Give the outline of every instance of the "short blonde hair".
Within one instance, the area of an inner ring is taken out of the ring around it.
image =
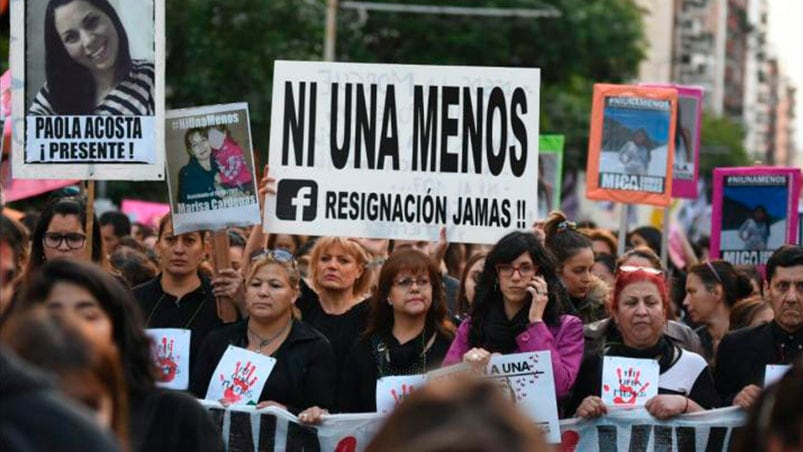
[[[298,291],[299,289],[300,275],[296,265],[293,261],[287,262],[281,262],[273,258],[271,254],[266,254],[259,256],[252,261],[246,278],[245,279],[245,285],[248,286],[255,276],[258,271],[263,267],[270,264],[275,264],[285,269],[289,283],[294,290]]]
[[[361,275],[355,281],[351,292],[356,295],[362,295],[368,293],[372,281],[371,274],[366,268],[371,259],[367,250],[358,242],[341,237],[336,237],[328,236],[319,238],[316,242],[311,252],[310,265],[309,274],[313,287],[317,292],[321,292],[321,288],[318,284],[318,267],[317,263],[320,259],[322,254],[329,249],[335,246],[339,246],[355,259],[357,263],[363,270]]]

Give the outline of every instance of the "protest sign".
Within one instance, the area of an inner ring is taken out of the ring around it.
[[[170,213],[170,206],[167,204],[137,200],[123,199],[121,202],[120,210],[128,216],[132,223],[136,222],[156,227],[163,216]]]
[[[603,451],[633,450],[638,451],[656,450],[676,452],[714,452],[731,450],[735,432],[746,423],[746,415],[737,406],[678,416],[668,421],[660,421],[651,416],[645,409],[619,410],[593,420],[573,418],[560,421],[561,450],[567,452],[596,450]],[[217,402],[199,401],[207,410],[221,432],[226,450],[232,452],[296,451],[301,450],[351,452],[363,451],[379,430],[386,416],[377,413],[363,414],[341,414],[325,416],[322,423],[314,426],[301,424],[292,413],[273,407],[260,410],[247,406],[234,406],[224,409]]]
[[[257,225],[261,220],[257,196],[248,108],[246,102],[167,111],[166,119],[167,178],[174,231],[178,234],[200,230],[218,230],[233,226]]]
[[[778,365],[766,365],[765,371],[764,382],[763,386],[766,387],[773,384],[778,381],[784,376],[786,372],[790,370],[792,366],[788,364],[780,364]]]
[[[800,191],[801,169],[791,168],[757,167],[745,167],[741,168],[714,168],[714,179],[710,252],[711,258],[721,258],[735,265],[744,264],[764,266],[774,251],[784,244],[795,242],[797,231],[797,207]]]
[[[427,380],[426,375],[407,375],[405,376],[391,376],[383,377],[377,380],[376,389],[376,402],[377,412],[383,414],[391,412],[417,389],[423,387]]]
[[[637,359],[612,356],[604,356],[603,361],[602,384],[602,392],[601,397],[604,403],[609,406],[643,406],[647,401],[658,393],[659,373],[660,375],[658,361],[650,359]]]
[[[13,137],[13,175],[21,179],[107,179],[130,180],[162,179],[164,175],[164,2],[153,0],[114,2],[101,0],[95,3],[72,2],[50,9],[45,1],[20,1],[11,3],[11,38]],[[92,41],[87,43],[82,37],[82,18],[91,15],[98,22]],[[111,84],[102,81],[110,79],[116,81]]]
[[[146,329],[147,333],[153,339],[152,350],[152,357],[158,372],[156,381],[159,386],[171,389],[184,390],[188,388],[190,369],[189,355],[191,331],[186,329],[163,328],[165,329]]]
[[[564,142],[564,135],[540,135],[539,142],[538,166],[539,170],[538,185],[538,219],[545,219],[550,211],[560,209],[562,181],[562,177]]]
[[[590,133],[587,170],[588,182],[586,195],[590,199],[636,204],[650,204],[664,207],[669,205],[672,189],[671,169],[673,165],[677,100],[677,90],[668,88],[651,88],[623,85],[595,84]]]
[[[499,385],[514,404],[531,418],[538,426],[544,430],[546,440],[553,444],[560,442],[556,396],[551,358],[551,353],[547,351],[534,352],[492,356],[487,369],[487,376]]]
[[[327,63],[276,61],[272,102],[270,168],[277,181],[277,194],[266,199],[265,230],[278,233],[437,240],[440,229],[446,225],[449,242],[495,243],[506,231],[529,228],[537,214],[539,93],[540,75],[539,69]]]
[[[674,159],[672,175],[672,198],[688,198],[695,199],[698,195],[697,185],[699,169],[700,146],[704,89],[700,87],[671,84],[640,84],[646,87],[664,87],[676,89],[678,94],[678,103],[676,119],[676,125]]]
[[[215,401],[225,400],[233,405],[255,405],[259,402],[259,398],[268,378],[276,363],[276,359],[235,346],[229,345],[217,366],[211,378],[205,399]]]

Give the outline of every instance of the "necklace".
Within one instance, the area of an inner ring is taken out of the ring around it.
[[[261,353],[262,349],[270,344],[283,334],[289,327],[292,323],[292,317],[289,322],[279,331],[270,337],[264,338],[255,333],[249,326],[248,329],[248,334],[254,339],[260,342],[256,347],[257,348],[256,352]]]

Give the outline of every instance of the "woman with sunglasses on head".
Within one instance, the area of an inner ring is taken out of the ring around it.
[[[227,326],[208,335],[201,348],[191,376],[190,391],[200,398],[205,397],[210,380],[218,363],[228,347],[232,345],[275,358],[276,363],[262,391],[257,408],[276,406],[296,414],[307,409],[318,413],[333,406],[335,387],[335,361],[331,346],[324,336],[303,322],[294,318],[293,306],[299,295],[299,284],[300,276],[292,256],[285,250],[270,250],[253,257],[247,277],[245,298],[248,317],[240,322]],[[305,412],[298,418],[303,421],[311,414]]]
[[[74,260],[57,259],[45,263],[26,285],[15,312],[43,304],[52,315],[81,325],[92,340],[105,344],[113,344],[119,355],[128,392],[131,450],[144,452],[184,450],[203,451],[220,451],[224,448],[219,432],[205,410],[192,398],[180,392],[157,388],[155,384],[156,370],[151,359],[151,341],[144,329],[141,314],[129,290],[115,278],[95,265]]]
[[[492,353],[506,354],[523,352],[550,351],[556,390],[558,399],[567,394],[573,383],[582,358],[583,346],[582,323],[578,317],[563,314],[566,295],[554,271],[555,265],[552,256],[541,244],[534,234],[516,231],[508,234],[498,241],[488,254],[476,291],[470,317],[462,322],[444,360],[444,366],[464,361],[476,367],[486,367]]]
[[[556,272],[569,297],[569,312],[582,320],[584,324],[593,322],[607,317],[604,298],[598,295],[606,292],[598,287],[605,284],[591,273],[594,265],[594,254],[592,242],[587,236],[577,231],[575,223],[569,221],[561,211],[552,211],[544,224],[545,246],[556,259]]]
[[[376,379],[389,376],[422,374],[440,367],[452,339],[454,327],[447,319],[448,314],[441,273],[431,258],[420,251],[410,249],[395,252],[387,260],[380,271],[377,290],[370,301],[371,308],[366,331],[350,352],[345,362],[339,387],[338,404],[341,410],[347,412],[376,412]]]
[[[615,356],[640,359],[651,359],[658,361],[660,372],[657,396],[647,401],[645,407],[649,413],[659,419],[668,419],[677,415],[715,408],[720,404],[711,373],[706,362],[700,355],[684,350],[671,342],[665,335],[669,298],[665,280],[660,270],[641,267],[622,267],[617,274],[611,307],[611,316],[621,334],[621,342],[610,342],[598,353],[585,357],[579,372],[567,413],[575,413],[577,417],[594,418],[606,414],[608,408],[602,400],[602,364],[604,356]]]
[[[736,271],[732,264],[724,260],[704,261],[690,268],[686,280],[686,296],[683,303],[692,322],[702,325],[695,330],[701,340],[705,357],[709,364],[713,366],[717,348],[722,337],[730,331],[730,320],[731,308],[739,301],[751,295],[752,291],[752,285],[748,277]]]
[[[58,258],[63,258],[82,261],[89,261],[86,250],[86,246],[89,239],[86,234],[87,218],[87,211],[85,202],[80,197],[64,197],[54,199],[45,207],[40,216],[32,236],[30,257],[25,271],[26,279],[30,279],[45,262]],[[93,230],[91,239],[93,243],[91,261],[105,268],[107,266],[98,219],[93,215]]]

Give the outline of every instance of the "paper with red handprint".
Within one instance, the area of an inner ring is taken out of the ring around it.
[[[381,378],[377,380],[376,389],[376,400],[377,412],[382,414],[391,412],[416,390],[424,386],[426,379],[426,375],[409,375],[407,376],[390,376]]]
[[[187,390],[190,371],[189,355],[191,331],[184,329],[148,329],[147,333],[152,339],[152,358],[158,371],[157,378],[157,386],[179,390]]]
[[[260,400],[260,396],[268,378],[276,363],[275,359],[243,348],[230,345],[221,358],[212,376],[205,399],[216,401],[224,400],[233,405],[256,405]]]
[[[660,371],[658,361],[650,359],[640,359],[606,356],[603,361],[602,384],[602,392],[601,396],[605,404],[609,406],[643,406],[651,398],[657,395]]]

